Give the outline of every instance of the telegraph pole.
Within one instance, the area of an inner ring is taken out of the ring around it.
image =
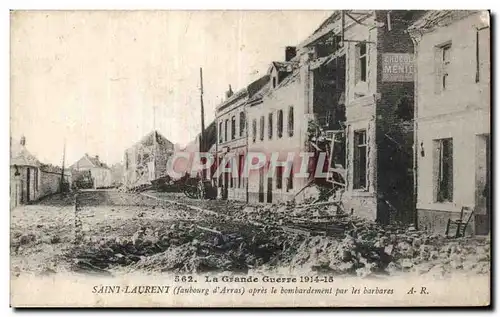
[[[202,153],[206,150],[205,147],[205,142],[204,131],[205,129],[204,116],[203,91],[203,76],[202,69],[200,66],[200,96],[201,116],[201,124],[200,145],[200,153]],[[202,178],[204,181],[205,177],[205,170],[203,169],[201,175],[202,173]]]
[[[200,145],[200,152],[202,152],[205,150],[204,147],[204,140],[205,142],[204,135],[205,126],[204,119],[204,114],[203,93],[203,78],[202,69],[200,66],[200,94],[201,114],[201,126]]]

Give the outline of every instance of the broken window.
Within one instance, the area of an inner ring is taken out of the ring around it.
[[[264,128],[265,123],[265,119],[264,116],[261,116],[260,121],[260,140],[263,141],[264,139],[264,132],[265,126]]]
[[[278,166],[277,168],[276,166],[276,189],[280,189],[282,188],[283,174],[283,168],[282,166]]]
[[[268,120],[268,138],[271,139],[272,139],[273,135],[273,114],[271,113],[269,113]]]
[[[289,137],[292,137],[294,133],[294,110],[293,106],[291,106],[289,107],[288,118],[288,133]]]
[[[366,134],[366,130],[360,130],[354,132],[354,150],[353,183],[353,189],[367,189],[367,179],[366,175],[367,169],[367,149]]]
[[[366,82],[367,74],[367,44],[365,43],[360,43],[356,45],[356,51],[358,58],[357,57],[356,78],[356,82]]]
[[[441,75],[441,79],[442,87],[441,85],[442,90],[446,90],[448,84],[449,66],[450,62],[450,58],[451,44],[447,44],[447,45],[442,46],[441,51],[442,49],[442,57],[441,66],[442,70]]]
[[[253,119],[252,124],[252,135],[253,143],[257,142],[256,141],[257,131],[257,124],[256,119]]]
[[[414,108],[413,99],[406,95],[402,97],[401,97],[397,103],[397,109],[396,111],[399,118],[400,119],[404,121],[409,121],[413,119],[414,115]]]
[[[236,117],[234,116],[232,116],[231,121],[231,139],[234,140],[236,136]]]
[[[245,129],[246,123],[245,118],[245,114],[242,110],[239,115],[239,136],[242,137]]]
[[[281,138],[283,134],[283,110],[278,110],[277,121],[277,134],[278,138]]]
[[[223,143],[223,133],[222,131],[223,127],[223,123],[222,120],[219,124],[219,143]]]
[[[437,169],[436,181],[437,189],[436,198],[437,202],[453,202],[453,141],[451,137],[446,139],[435,140],[435,145],[436,153],[435,162]]]
[[[227,142],[228,140],[228,134],[229,120],[227,119],[225,120],[224,133],[224,141]]]

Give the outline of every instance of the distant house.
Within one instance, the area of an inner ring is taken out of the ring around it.
[[[44,197],[61,191],[62,175],[64,175],[64,184],[71,184],[71,174],[67,169],[62,174],[62,169],[56,166],[43,164],[33,155],[26,149],[26,138],[23,136],[19,142],[11,142],[10,161],[10,209],[14,208],[18,206],[32,202]]]
[[[100,161],[99,156],[90,156],[86,153],[83,157],[73,164],[70,168],[71,170],[77,172],[74,174],[82,174],[82,172],[88,172],[91,179],[93,188],[106,188],[112,186],[112,180],[111,169],[104,163]]]
[[[174,144],[157,131],[152,131],[131,147],[125,150],[124,157],[124,175],[123,179],[126,187],[131,188],[146,184],[150,184],[154,180],[167,176],[167,163],[168,159],[174,152]]]

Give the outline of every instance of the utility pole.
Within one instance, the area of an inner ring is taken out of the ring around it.
[[[204,147],[204,140],[205,142],[204,135],[205,126],[204,119],[204,114],[203,93],[203,78],[202,69],[200,66],[200,93],[201,113],[201,126],[200,145],[200,152],[202,152],[205,150]]]
[[[157,152],[157,139],[156,120],[156,110],[157,108],[156,103],[153,108],[153,149],[152,153],[153,163],[153,179],[156,179],[156,170]]]
[[[204,116],[203,91],[203,78],[202,69],[200,66],[200,95],[201,115],[201,124],[200,145],[200,153],[202,153],[208,149],[205,149],[205,140],[204,131],[205,129]],[[205,170],[204,168],[201,172],[202,178],[204,181],[205,179]]]

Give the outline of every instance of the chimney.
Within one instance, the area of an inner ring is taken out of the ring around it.
[[[232,85],[229,85],[229,89],[226,93],[226,98],[230,98],[233,94],[233,92],[231,86]]]
[[[20,140],[20,144],[23,146],[27,145],[26,144],[26,140],[25,136],[22,136]]]
[[[95,158],[98,162],[99,160],[99,155],[96,155]]]
[[[294,58],[296,55],[296,47],[294,46],[287,46],[285,50],[285,61],[287,61],[287,62]]]

